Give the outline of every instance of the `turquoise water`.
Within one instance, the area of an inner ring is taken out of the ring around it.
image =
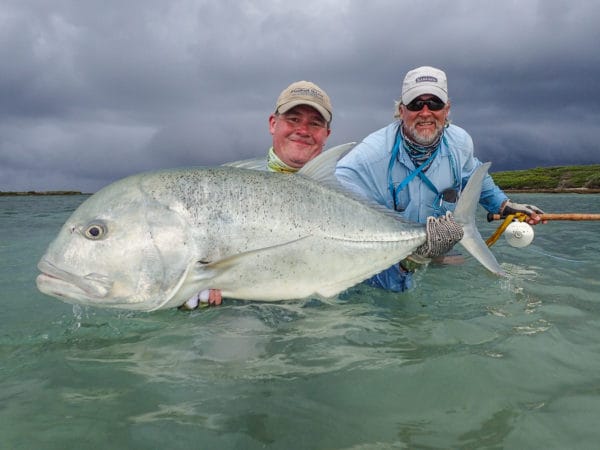
[[[431,267],[417,278],[417,288],[408,294],[394,294],[359,286],[331,301],[312,299],[287,303],[228,302],[223,307],[187,312],[130,313],[70,306],[35,290],[36,263],[68,215],[86,197],[0,197],[0,449],[384,449],[417,448],[596,449],[600,440],[600,289],[599,274],[600,222],[554,222],[538,228],[532,246],[517,250],[500,241],[492,248],[510,277],[501,281],[490,276],[472,259],[459,266]],[[520,195],[514,198],[531,202],[550,212],[600,212],[600,195]],[[479,229],[486,238],[497,225],[482,222]]]

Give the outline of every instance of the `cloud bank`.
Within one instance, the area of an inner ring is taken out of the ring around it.
[[[88,2],[60,0],[54,2],[9,0],[0,4],[0,59],[0,187],[1,191],[73,189],[92,192],[122,176],[157,168],[216,164],[265,154],[270,142],[267,119],[281,90],[295,80],[313,80],[329,93],[335,109],[329,146],[358,140],[389,123],[405,71],[424,64],[442,68],[448,74],[453,122],[471,132],[479,159],[493,162],[493,171],[546,166],[600,163],[596,134],[599,116],[600,34],[600,3],[581,0],[508,1],[470,0],[397,1],[307,0],[300,5],[278,0],[235,1],[147,0]]]

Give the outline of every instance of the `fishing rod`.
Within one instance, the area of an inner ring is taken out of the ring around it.
[[[502,224],[498,227],[494,233],[485,241],[489,248],[497,241],[502,234],[504,234],[508,244],[514,247],[523,247],[527,246],[532,242],[534,235],[533,228],[525,220],[529,217],[523,213],[510,214],[504,217],[499,214],[488,213],[487,217],[488,223],[497,220],[503,220]],[[600,214],[576,213],[553,213],[547,214],[545,213],[540,215],[542,221],[550,221],[554,220],[569,221],[587,221],[600,220]]]
[[[545,213],[540,215],[542,221],[549,220],[574,221],[585,221],[600,220],[600,214],[574,213],[555,213],[545,214]],[[487,218],[488,222],[496,220],[503,220],[506,218],[498,214],[488,213]]]

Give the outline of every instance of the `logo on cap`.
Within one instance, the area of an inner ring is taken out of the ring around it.
[[[290,95],[295,96],[310,96],[315,97],[322,101],[324,100],[323,94],[319,91],[315,89],[311,88],[295,88],[291,90],[290,91]]]
[[[416,83],[425,82],[430,82],[437,83],[438,81],[438,79],[436,77],[432,76],[419,76],[421,77],[417,77],[415,80]]]

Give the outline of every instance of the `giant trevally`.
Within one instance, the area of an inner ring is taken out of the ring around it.
[[[426,240],[425,225],[404,221],[397,214],[345,192],[335,181],[334,169],[336,161],[352,145],[344,145],[324,152],[294,175],[230,167],[170,169],[133,175],[108,185],[82,203],[66,222],[38,264],[41,273],[37,279],[37,286],[44,293],[77,304],[147,311],[180,306],[194,294],[205,289],[221,289],[223,297],[269,301],[302,298],[316,294],[329,298],[404,259]],[[454,217],[466,231],[461,243],[491,271],[500,274],[502,270],[474,227],[474,214],[489,163],[478,168],[461,195]]]

